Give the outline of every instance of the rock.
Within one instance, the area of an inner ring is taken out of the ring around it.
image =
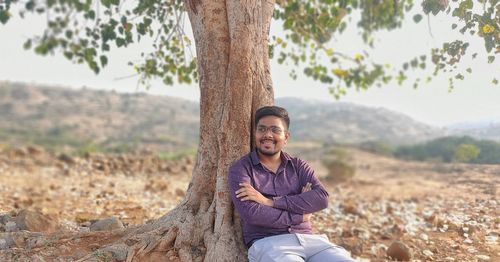
[[[404,233],[404,228],[401,226],[397,224],[394,224],[393,227],[390,228],[390,231],[392,234],[399,235],[403,233]]]
[[[31,145],[27,147],[27,152],[31,155],[39,155],[43,153],[44,151],[44,149],[38,146]]]
[[[73,157],[70,156],[64,153],[63,153],[59,155],[58,159],[61,160],[61,161],[71,165],[76,163],[76,162]]]
[[[462,224],[460,222],[456,221],[448,221],[448,228],[451,230],[459,231],[462,226]]]
[[[478,258],[478,260],[485,261],[489,261],[491,258],[489,256],[485,255],[476,255],[476,258]]]
[[[434,253],[432,251],[428,250],[423,250],[422,252],[426,257],[430,257],[434,255]]]
[[[0,215],[0,224],[5,224],[11,220],[12,220],[12,216],[9,214],[8,213]]]
[[[353,229],[352,230],[354,235],[362,239],[367,240],[370,238],[370,232],[362,228],[355,228]]]
[[[5,231],[8,232],[14,232],[19,230],[19,228],[18,228],[16,223],[14,221],[10,221],[5,224]]]
[[[91,224],[93,224],[89,221],[85,221],[87,222],[84,222],[80,225],[83,227],[90,227]]]
[[[378,245],[373,245],[370,250],[372,254],[376,256],[381,257],[385,256],[386,252],[388,248],[386,245],[382,244],[376,244]]]
[[[421,239],[426,242],[430,239],[429,238],[427,234],[423,233],[420,235],[420,239]]]
[[[347,238],[352,237],[353,237],[353,235],[351,231],[352,230],[344,229],[342,231],[341,237]]]
[[[387,256],[399,261],[410,261],[412,257],[412,254],[410,248],[402,242],[400,241],[394,241],[389,247],[386,252]]]
[[[34,232],[46,232],[50,233],[56,231],[57,227],[57,222],[52,217],[46,216],[40,213],[32,211],[26,210],[22,210],[15,219],[17,226],[20,230],[26,230]]]
[[[359,211],[357,206],[354,202],[350,201],[346,201],[344,204],[343,209],[344,213],[349,214],[355,215],[359,215]]]
[[[6,241],[5,242],[5,246],[6,248],[10,248],[16,246],[16,243],[13,238],[11,234],[7,234],[9,235],[3,236],[4,237],[0,238],[0,242]],[[0,250],[2,249],[1,247]]]
[[[472,235],[476,230],[475,226],[471,225],[467,225],[469,226],[464,226],[458,229],[459,233],[459,234],[466,237]]]
[[[108,246],[103,248],[102,251],[111,253],[113,258],[119,261],[123,261],[126,260],[128,251],[128,246],[124,244],[120,244],[118,245]]]
[[[125,227],[124,226],[123,224],[118,218],[114,217],[110,217],[97,221],[91,225],[90,226],[90,231],[109,231],[117,229],[121,229]]]
[[[25,148],[15,148],[11,150],[11,154],[15,157],[21,157],[26,156],[28,152],[27,151]]]
[[[88,227],[82,227],[78,229],[78,232],[82,233],[86,233],[90,232],[90,228]]]
[[[3,250],[8,248],[7,243],[8,242],[4,239],[0,239],[0,250]]]
[[[185,197],[185,193],[184,190],[178,188],[175,190],[175,194],[179,197]]]
[[[485,236],[485,240],[486,244],[490,244],[494,245],[497,244],[498,236],[495,232],[488,232]]]

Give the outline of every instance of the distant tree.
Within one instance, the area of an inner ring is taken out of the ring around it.
[[[454,155],[454,160],[458,162],[470,162],[476,159],[479,155],[481,151],[478,147],[472,144],[460,144],[460,145],[456,147]]]
[[[0,22],[6,24],[16,12],[22,17],[32,13],[44,14],[48,25],[43,33],[26,41],[24,47],[42,55],[59,52],[73,62],[87,64],[96,74],[108,64],[108,52],[113,48],[123,48],[145,39],[151,39],[153,44],[142,53],[143,61],[132,63],[144,83],[157,76],[166,84],[199,82],[201,98],[200,137],[198,155],[191,182],[184,200],[178,207],[155,222],[128,233],[116,243],[116,248],[128,248],[128,260],[146,260],[158,252],[175,251],[182,261],[246,261],[246,250],[242,243],[239,221],[231,203],[227,186],[227,171],[229,164],[252,148],[252,117],[257,107],[273,104],[273,91],[270,71],[269,58],[274,57],[282,64],[290,63],[303,69],[303,74],[329,86],[334,96],[341,96],[349,88],[364,89],[393,81],[400,82],[405,81],[407,70],[417,70],[432,62],[436,73],[448,70],[457,72],[450,80],[465,78],[456,66],[467,56],[474,58],[481,55],[470,53],[468,41],[455,40],[403,64],[401,69],[372,61],[368,51],[351,54],[343,53],[327,44],[348,27],[356,26],[368,46],[374,46],[374,31],[398,29],[413,6],[413,1],[377,0],[261,0],[251,1],[229,0],[222,1],[202,0],[150,0],[136,1],[114,0],[65,0],[27,1],[3,0],[0,4]],[[421,4],[423,14],[429,16],[445,13],[459,19],[451,28],[484,41],[487,60],[492,63],[500,46],[498,0],[484,0],[475,5],[472,0],[461,0],[450,3],[446,0],[423,0]],[[270,24],[273,17],[283,24],[285,37],[269,37]],[[196,55],[190,52],[191,41],[184,32],[184,17],[187,12],[194,36]],[[418,14],[412,18],[419,23],[424,15]],[[292,70],[291,77],[297,77],[298,73]]]

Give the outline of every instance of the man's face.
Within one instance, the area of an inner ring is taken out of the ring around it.
[[[260,119],[256,127],[255,132],[255,138],[256,148],[261,155],[272,156],[278,154],[286,144],[289,134],[283,121],[279,118],[275,116],[265,116]]]

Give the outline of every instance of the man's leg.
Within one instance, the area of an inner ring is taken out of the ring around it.
[[[329,248],[322,251],[312,256],[307,259],[307,262],[322,262],[326,261],[333,262],[355,262],[355,260],[351,258],[350,254],[344,249],[340,247],[335,246],[330,248]]]
[[[303,246],[306,255],[305,260],[309,262],[320,262],[324,261],[339,262],[348,262],[356,261],[351,258],[349,253],[343,248],[339,246],[332,244],[328,239],[327,235],[307,234],[297,234],[297,238]]]
[[[303,247],[302,247],[294,234],[286,234],[277,236],[267,237],[256,241],[248,251],[248,257],[250,262],[270,262],[274,261],[283,262],[303,262],[305,261],[303,257],[305,256]]]
[[[260,258],[262,259],[258,261],[260,262],[303,262],[305,261],[301,256],[294,254],[277,253],[280,251],[276,251],[275,255],[271,253],[266,253]]]

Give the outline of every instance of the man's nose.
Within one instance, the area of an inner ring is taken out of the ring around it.
[[[264,137],[272,137],[273,135],[273,133],[271,129],[267,129],[264,133]]]

